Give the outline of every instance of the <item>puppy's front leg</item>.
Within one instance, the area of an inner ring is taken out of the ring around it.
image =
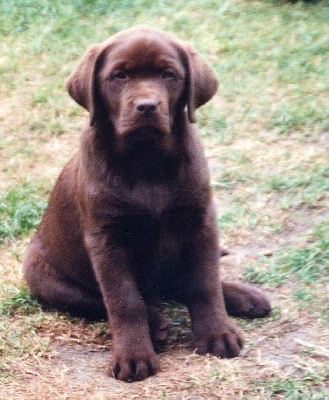
[[[233,321],[227,315],[225,309],[223,309],[223,299],[220,293],[218,285],[209,285],[205,282],[200,282],[201,275],[198,276],[199,284],[191,286],[193,291],[187,304],[191,316],[192,328],[195,340],[195,346],[198,354],[205,354],[209,353],[219,357],[228,358],[238,356],[243,346],[243,337]],[[213,276],[215,282],[217,277]]]
[[[216,223],[214,219],[210,218],[197,231],[187,249],[190,267],[189,272],[188,286],[186,302],[190,313],[193,333],[195,340],[195,346],[199,354],[204,354],[209,353],[221,357],[228,358],[237,356],[243,346],[243,339],[241,333],[234,323],[228,316],[225,307],[223,293],[220,280],[218,262],[218,239]]]
[[[125,248],[111,245],[111,241],[108,234],[98,234],[88,234],[85,239],[97,280],[100,286],[106,308],[113,337],[113,354],[109,372],[117,379],[130,382],[143,379],[156,373],[158,368],[157,356],[154,351],[150,336],[149,329],[147,307],[140,294],[131,272],[128,252]]]

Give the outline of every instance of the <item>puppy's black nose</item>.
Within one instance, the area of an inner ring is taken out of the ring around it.
[[[145,115],[149,115],[155,112],[157,108],[158,104],[158,103],[155,99],[149,98],[140,98],[135,101],[135,106],[137,111],[142,114]]]

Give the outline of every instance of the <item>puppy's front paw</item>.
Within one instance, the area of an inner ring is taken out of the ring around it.
[[[159,363],[156,354],[152,351],[130,354],[127,350],[127,352],[118,353],[114,353],[109,369],[109,374],[115,378],[124,381],[128,382],[139,381],[156,374],[159,368]]]
[[[204,332],[195,339],[195,345],[197,353],[203,355],[209,353],[222,358],[232,358],[238,356],[240,352],[243,347],[244,342],[242,334],[233,322],[228,320],[223,323],[217,325],[219,326],[214,326],[209,329],[205,329]]]

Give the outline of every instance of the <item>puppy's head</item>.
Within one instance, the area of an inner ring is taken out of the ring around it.
[[[170,147],[172,140],[171,136],[175,120],[187,107],[188,115],[190,122],[195,122],[195,109],[207,102],[215,94],[218,84],[214,73],[207,62],[188,45],[175,39],[167,33],[149,27],[141,26],[123,31],[112,37],[103,43],[92,46],[82,58],[77,68],[68,79],[67,87],[71,97],[90,112],[90,121],[91,127],[100,121],[111,124],[114,128],[115,136],[124,142],[145,141],[157,141],[165,147]]]

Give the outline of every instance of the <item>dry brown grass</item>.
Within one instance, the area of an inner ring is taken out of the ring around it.
[[[247,346],[241,358],[230,360],[222,360],[215,357],[201,357],[186,349],[187,343],[180,344],[174,349],[160,354],[162,370],[158,375],[143,382],[128,384],[116,381],[108,377],[105,372],[110,352],[108,338],[97,327],[80,322],[57,321],[45,319],[36,329],[41,340],[45,337],[50,338],[50,350],[37,352],[35,346],[31,354],[11,362],[10,368],[15,377],[4,382],[0,391],[2,398],[25,399],[55,398],[64,399],[132,399],[136,398],[155,399],[163,398],[176,399],[225,399],[250,398],[261,399],[266,398],[267,389],[254,381],[282,381],[290,377],[302,379],[305,373],[317,375],[323,368],[323,363],[328,362],[328,351],[325,351],[326,341],[321,334],[322,324],[310,326],[309,314],[294,313],[291,308],[285,308],[279,320],[265,322],[256,328],[247,331]],[[303,351],[308,348],[314,348],[311,356]],[[278,296],[287,297],[286,293],[279,291]],[[321,390],[325,390],[323,382],[318,385]]]

